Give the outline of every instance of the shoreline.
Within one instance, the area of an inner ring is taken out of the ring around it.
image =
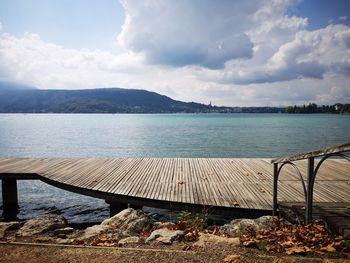
[[[322,262],[326,259],[330,262],[343,262],[349,254],[350,247],[344,243],[350,241],[338,236],[330,236],[321,223],[315,223],[309,226],[298,226],[271,216],[266,216],[255,219],[236,219],[222,226],[208,226],[205,221],[200,220],[192,214],[183,212],[175,223],[163,221],[155,221],[140,210],[127,209],[114,216],[105,220],[100,224],[81,229],[69,228],[62,217],[55,215],[39,216],[17,225],[14,221],[11,227],[0,233],[4,234],[0,241],[1,262],[18,262],[21,258],[26,257],[26,263],[37,262],[39,257],[41,262],[56,262],[64,260],[80,262],[98,262],[98,260],[105,262],[130,262],[149,262],[162,261],[166,258],[168,262],[223,262],[239,263],[249,262],[272,262],[271,260],[284,260],[280,262],[297,262],[306,259],[310,262]],[[294,230],[315,233],[322,236],[313,247],[305,249],[306,244],[311,241],[311,237],[304,241],[302,245],[297,245],[299,241],[290,241],[298,247],[274,241],[270,243],[271,235],[280,240],[295,237]],[[5,223],[0,223],[0,230],[4,230]],[[284,236],[279,235],[279,231],[284,231]],[[338,246],[333,242],[339,242]]]

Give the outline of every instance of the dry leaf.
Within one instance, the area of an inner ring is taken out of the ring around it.
[[[286,254],[290,255],[297,254],[305,253],[306,251],[304,247],[290,247],[292,248],[288,248],[286,251]]]
[[[181,185],[185,184],[185,181],[181,180],[177,182],[179,183],[177,184]]]
[[[224,262],[229,263],[239,263],[240,261],[240,257],[237,255],[228,255],[224,260]]]
[[[336,252],[336,250],[332,245],[328,245],[328,246],[321,248],[321,251],[328,252]]]
[[[241,205],[239,203],[235,202],[233,202],[233,206],[235,207],[239,207]]]

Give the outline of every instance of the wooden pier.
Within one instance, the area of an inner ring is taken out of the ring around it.
[[[271,213],[272,209],[273,183],[273,167],[270,159],[253,159],[245,158],[241,159],[221,158],[0,158],[0,179],[2,180],[3,208],[11,213],[10,208],[17,207],[17,195],[16,180],[31,179],[37,179],[54,186],[70,191],[106,200],[118,211],[128,204],[132,206],[146,206],[173,209],[212,209],[212,211],[232,213],[245,212],[262,214]],[[350,203],[350,191],[349,164],[346,160],[332,159],[325,162],[319,172],[315,183],[313,196],[314,202],[327,202]],[[292,167],[285,167],[281,173],[278,184],[278,202],[305,202],[303,188],[298,177]],[[300,160],[295,162],[304,176],[308,168],[306,160]]]

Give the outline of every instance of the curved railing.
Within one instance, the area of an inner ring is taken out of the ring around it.
[[[341,145],[335,146],[319,150],[286,157],[285,157],[270,161],[273,163],[273,173],[274,177],[273,184],[273,215],[277,215],[278,203],[278,182],[279,176],[283,167],[288,164],[294,168],[298,175],[303,187],[304,192],[306,213],[305,218],[306,225],[312,221],[313,190],[316,176],[322,164],[328,159],[334,157],[340,157],[345,159],[350,162],[350,157],[344,154],[346,152],[350,152],[350,143]],[[302,174],[297,166],[292,161],[304,160],[302,159],[308,159],[307,180],[307,187],[305,184]],[[320,157],[322,158],[320,160],[315,167],[315,158]]]

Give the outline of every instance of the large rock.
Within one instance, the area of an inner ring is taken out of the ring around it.
[[[238,219],[232,220],[229,224],[225,224],[222,228],[225,233],[232,235],[239,236],[239,235],[244,233],[249,229],[253,230],[264,229],[269,229],[273,228],[274,224],[275,217],[271,216],[262,216],[262,217],[255,219]]]
[[[11,221],[13,222],[0,222],[0,239],[4,237],[7,231],[17,229],[20,227],[19,222],[15,221]]]
[[[223,237],[211,234],[201,233],[197,241],[193,244],[197,246],[203,247],[207,245],[222,244],[228,244],[234,246],[239,246],[240,244],[240,239],[238,238],[231,238]]]
[[[181,239],[184,235],[184,231],[178,230],[170,230],[166,228],[162,228],[164,229],[158,229],[152,232],[150,236],[146,239],[146,242],[156,241],[165,244],[172,244],[173,242],[173,241]]]
[[[78,239],[78,240],[88,242],[92,241],[97,237],[103,234],[105,234],[109,232],[111,232],[111,228],[108,226],[99,225],[95,225],[85,229],[85,230],[82,234]]]
[[[21,227],[17,233],[17,235],[22,236],[32,236],[34,235],[43,233],[57,229],[66,227],[67,223],[64,217],[60,215],[50,214],[45,215],[39,216],[29,220]]]
[[[152,226],[152,222],[151,218],[141,211],[130,208],[124,210],[112,217],[103,221],[100,226],[105,226],[113,229],[117,229],[121,232],[123,236],[130,236],[139,234],[143,229],[147,229]]]
[[[136,210],[131,208],[129,208],[122,211],[116,215],[110,218],[105,220],[99,225],[95,225],[87,228],[84,233],[77,239],[81,241],[88,242],[93,241],[97,237],[103,235],[107,235],[117,239],[124,237],[133,236],[138,235],[142,229],[146,229],[152,227],[152,222],[150,218],[145,214],[141,211]]]

